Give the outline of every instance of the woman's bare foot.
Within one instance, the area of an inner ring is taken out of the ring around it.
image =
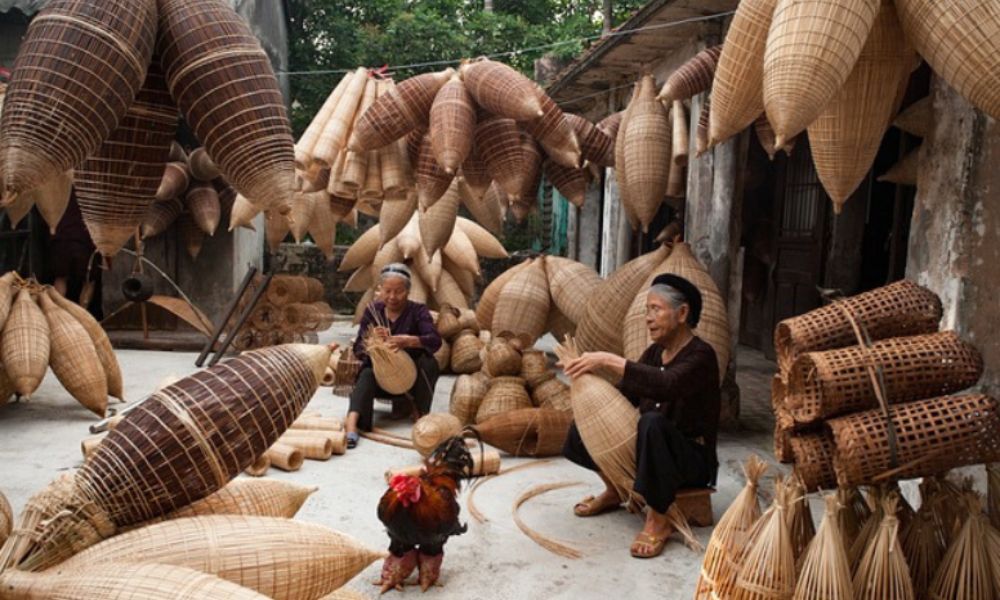
[[[605,490],[598,496],[588,496],[579,502],[574,507],[574,515],[581,517],[588,517],[619,509],[621,504],[621,500],[616,491],[610,488]]]
[[[673,532],[673,528],[669,523],[666,514],[659,513],[649,508],[647,512],[646,522],[642,530],[635,538],[630,550],[633,557],[642,558],[651,558],[661,554],[669,537]]]

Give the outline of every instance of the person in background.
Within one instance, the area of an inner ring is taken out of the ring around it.
[[[92,280],[99,276],[100,268],[89,269],[95,258],[95,248],[85,224],[74,192],[71,196],[65,212],[49,242],[51,271],[53,278],[53,286],[61,295],[88,308],[94,292],[86,289],[96,284]]]
[[[390,396],[377,385],[370,358],[365,351],[365,338],[373,327],[375,334],[388,341],[390,345],[407,352],[413,359],[417,368],[416,384],[405,394],[412,400],[416,412],[422,415],[429,413],[438,376],[438,366],[433,354],[442,346],[442,340],[434,325],[429,309],[423,304],[409,300],[411,274],[407,266],[401,263],[392,263],[381,269],[378,299],[368,306],[362,317],[353,351],[362,364],[350,400],[349,410],[345,424],[348,448],[355,448],[359,439],[358,429],[370,431],[372,427],[374,401],[376,397]],[[388,328],[378,327],[377,322],[390,323]]]

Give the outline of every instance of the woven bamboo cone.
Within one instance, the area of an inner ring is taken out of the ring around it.
[[[480,200],[492,183],[492,179],[487,171],[486,166],[474,142],[469,153],[462,165],[461,176],[468,186],[473,199]]]
[[[701,51],[677,69],[669,76],[658,94],[657,99],[665,104],[687,99],[711,88],[716,67],[722,48],[720,44]]]
[[[453,229],[452,234],[443,248],[440,253],[451,261],[451,263],[462,270],[467,271],[478,277],[481,273],[479,262],[479,254],[473,242],[465,232],[465,228],[458,225],[457,218],[456,223]]]
[[[219,0],[165,0],[158,3],[160,19],[158,49],[172,95],[186,120],[231,185],[262,210],[274,208],[286,212],[294,186],[294,144],[283,98],[268,57],[244,20],[226,3]],[[231,111],[213,110],[226,104],[233,107]]]
[[[41,293],[38,300],[47,322],[50,335],[49,363],[54,373],[64,387],[77,401],[101,418],[105,416],[108,395],[106,375],[93,343],[85,328],[70,314],[55,304],[48,294]]]
[[[705,554],[695,595],[695,600],[708,600],[714,597],[727,597],[735,584],[740,565],[738,559],[749,540],[749,534],[753,526],[761,516],[761,510],[758,498],[758,483],[767,468],[766,464],[755,455],[751,455],[743,467],[746,484],[720,519],[711,536]]]
[[[160,181],[155,194],[155,200],[160,202],[179,197],[183,194],[190,184],[191,176],[189,168],[186,162],[168,162],[164,167]]]
[[[301,467],[305,458],[302,451],[298,448],[280,441],[272,445],[265,453],[269,460],[272,466],[288,472],[298,471]]]
[[[481,115],[474,132],[476,149],[483,160],[490,175],[508,197],[520,198],[525,186],[527,166],[521,143],[520,131],[514,120],[497,116]]]
[[[901,111],[894,119],[892,123],[893,126],[905,132],[920,138],[927,138],[933,126],[934,120],[932,100],[929,95],[916,101]]]
[[[25,213],[30,212],[32,203],[37,208],[44,221],[48,225],[50,233],[54,234],[57,226],[63,215],[69,202],[71,191],[74,181],[74,171],[69,171],[48,179],[38,187],[20,194],[16,202],[6,208],[13,229],[23,217],[17,218],[12,213],[16,212],[15,205],[22,206]]]
[[[290,519],[294,517],[308,498],[318,489],[314,486],[305,486],[286,481],[268,478],[250,480],[241,478],[233,480],[223,488],[208,496],[157,519],[141,523],[128,530],[139,529],[154,522],[198,516],[221,515],[233,515],[255,517],[268,517]]]
[[[463,231],[468,237],[474,248],[475,253],[480,257],[498,259],[507,258],[509,255],[501,242],[485,228],[478,223],[464,217],[459,216],[456,221],[457,227]]]
[[[619,135],[624,135],[623,157],[628,165],[626,194],[622,200],[630,205],[638,218],[645,233],[662,203],[668,181],[669,171],[663,166],[669,164],[671,148],[671,126],[665,109],[655,98],[654,81],[651,75],[645,75],[640,83],[638,93],[630,105],[630,112],[625,127]]]
[[[525,456],[538,457],[555,456],[561,453],[573,417],[571,413],[556,410],[539,408],[526,408],[511,411],[493,416],[479,423],[475,427],[485,442],[515,456]]]
[[[14,285],[17,278],[17,273],[13,270],[0,276],[0,331],[6,322],[12,308],[18,289]]]
[[[488,390],[488,384],[486,376],[475,375],[461,375],[457,378],[452,390],[449,403],[449,412],[458,418],[463,425],[467,425],[473,423],[483,398]]]
[[[503,289],[510,280],[520,271],[528,268],[535,259],[529,259],[525,261],[517,264],[503,272],[488,285],[483,292],[476,307],[476,315],[480,328],[485,329],[491,329],[495,310]]]
[[[586,198],[587,182],[583,169],[567,168],[550,159],[544,159],[543,168],[546,177],[560,193],[576,207],[582,207]]]
[[[380,155],[378,150],[367,151],[367,161],[368,167],[364,184],[363,184],[359,193],[359,197],[366,200],[370,203],[377,203],[379,207],[385,195],[382,185]]]
[[[864,0],[795,2],[790,0],[778,0],[767,39],[763,71],[763,94],[765,110],[776,134],[776,146],[780,147],[814,121],[843,87],[856,63],[878,14],[879,3],[873,0]]]
[[[185,203],[196,225],[208,236],[213,236],[221,219],[221,208],[217,192],[211,183],[197,183],[188,189],[185,199]]]
[[[430,136],[433,152],[438,164],[449,174],[453,175],[465,161],[471,151],[472,139],[470,133],[474,128],[476,119],[474,103],[461,79],[455,74],[437,93],[430,110]]]
[[[587,300],[603,280],[591,267],[569,259],[548,255],[545,259],[550,294],[553,302],[559,310],[575,323],[581,322],[586,312]]]
[[[10,570],[0,575],[0,585],[12,600],[73,600],[84,598],[91,600],[199,600],[211,598],[217,600],[263,600],[267,597],[223,579],[187,568],[160,564],[126,564],[116,561],[112,568],[96,573],[85,571],[32,573]]]
[[[238,194],[230,211],[230,222],[228,230],[232,231],[238,227],[244,227],[255,231],[256,229],[252,222],[257,215],[261,213],[260,209],[242,195]]]
[[[444,194],[431,206],[425,209],[419,214],[418,223],[421,242],[429,257],[447,245],[455,226],[460,200],[457,182],[453,180]]]
[[[580,146],[581,157],[593,164],[604,167],[613,165],[614,161],[613,154],[613,138],[587,119],[579,115],[571,113],[565,113],[564,118],[574,130]]]
[[[507,65],[486,58],[464,63],[459,70],[465,84],[477,104],[493,114],[519,121],[528,121],[543,116],[542,105],[536,91],[536,86],[531,80]]]
[[[1000,42],[996,33],[1000,20],[995,5],[988,0],[967,0],[944,3],[927,0],[897,0],[896,5],[898,14],[907,38],[935,72],[978,108],[995,119],[1000,119],[1000,90],[997,85],[1000,80],[1000,66],[995,59],[1000,52]]]
[[[543,155],[543,151],[539,143],[527,133],[521,132],[520,141],[525,170],[521,175],[522,179],[522,188],[518,196],[510,198],[514,204],[523,204],[529,212],[538,208],[538,197],[541,180],[543,162],[547,161],[554,165],[558,164]],[[523,218],[515,212],[515,216],[519,219]],[[564,168],[568,170],[575,169],[568,167]]]
[[[536,93],[542,107],[543,115],[535,119],[523,122],[522,128],[544,148],[548,158],[566,169],[576,169],[582,166],[582,156],[580,144],[573,124],[566,119],[562,110],[544,91],[541,87],[535,84]]]
[[[354,72],[347,72],[331,92],[298,141],[295,146],[295,159],[296,167],[304,170],[310,167],[312,160],[312,152],[325,126],[340,100],[345,89],[353,78]]]
[[[337,219],[330,209],[329,198],[325,192],[320,191],[309,195],[308,198],[312,205],[311,219],[307,230],[314,242],[321,250],[328,261],[333,258]]]
[[[633,490],[636,466],[635,459],[635,442],[639,413],[623,395],[610,383],[595,375],[586,374],[575,379],[571,385],[571,399],[574,418],[585,446],[604,476],[610,479],[621,499],[640,500]],[[563,364],[581,355],[574,338],[569,337],[561,344],[556,346],[555,352]]]
[[[210,182],[220,176],[221,172],[209,155],[205,148],[199,147],[192,151],[188,160],[191,173],[197,180],[205,182]]]
[[[906,42],[892,2],[883,2],[867,40],[850,75],[842,87],[808,127],[810,146],[819,178],[834,204],[835,213],[839,213],[847,199],[859,186],[870,169],[884,134],[896,109],[895,97],[885,91],[897,89],[908,79],[914,57],[913,49]]]
[[[970,600],[983,600],[996,598],[995,578],[1000,567],[1000,558],[991,552],[986,539],[987,531],[990,526],[982,511],[981,502],[977,494],[973,493],[962,499],[967,515],[961,530],[947,551],[930,586],[928,597],[934,600],[941,600],[955,598],[966,598]]]
[[[4,368],[18,395],[28,398],[37,389],[48,368],[50,352],[50,331],[47,319],[32,297],[29,289],[25,288],[18,293],[4,326],[0,347]]]
[[[416,185],[420,207],[426,209],[432,206],[448,191],[454,180],[454,176],[447,173],[436,161],[429,134],[422,134],[419,146],[419,153],[415,161]],[[421,135],[418,131],[410,135]]]
[[[86,331],[94,346],[103,371],[106,377],[106,383],[108,394],[124,401],[122,373],[118,361],[106,332],[103,328],[89,312],[78,304],[68,300],[52,288],[47,288],[46,293],[58,306],[75,318]]]
[[[405,148],[405,137],[379,148],[380,177],[384,194],[398,194],[408,191],[412,188],[414,179],[413,168]]]
[[[798,136],[786,142],[784,148],[777,148],[775,144],[775,134],[771,125],[767,119],[766,113],[761,113],[759,117],[753,122],[754,131],[760,144],[768,155],[769,159],[773,160],[779,150],[784,151],[787,156],[791,156],[793,150]]]
[[[404,194],[402,198],[387,198],[383,201],[380,209],[379,224],[380,243],[384,244],[396,237],[411,220],[416,212],[418,203],[416,194],[411,191]]]
[[[4,206],[15,197],[78,165],[97,151],[103,141],[118,127],[144,81],[156,39],[157,11],[153,4],[144,0],[128,0],[96,6],[81,0],[67,0],[50,4],[33,18],[21,45],[6,90],[0,128],[4,133],[0,145],[0,190]],[[91,69],[79,69],[81,62],[95,66]]]
[[[851,573],[845,550],[843,536],[837,525],[837,514],[840,509],[835,493],[824,496],[826,510],[817,533],[804,557],[793,597],[797,600],[809,600],[819,598],[831,600],[851,600],[853,596]]]
[[[142,239],[148,239],[156,236],[164,232],[174,223],[184,210],[184,205],[179,199],[172,199],[164,202],[154,202],[149,208],[144,218],[141,230]]]
[[[868,545],[853,579],[854,598],[860,600],[912,600],[914,596],[910,575],[897,535],[899,524],[896,514],[898,498],[891,493],[884,501],[877,533]]]
[[[433,294],[438,303],[443,303],[450,304],[462,310],[469,309],[468,302],[464,295],[462,290],[450,272],[442,270],[438,289]]]
[[[754,525],[750,532],[747,545],[741,553],[739,573],[730,597],[737,600],[781,598],[791,598],[794,592],[796,571],[790,535],[786,520],[786,513],[788,509],[788,494],[780,477],[775,483],[775,501]]]
[[[523,334],[527,335],[532,343],[544,334],[550,303],[544,260],[537,260],[529,267],[518,272],[504,285],[498,299],[491,323],[491,330],[497,332],[508,331],[518,335]]]
[[[19,194],[13,201],[3,209],[9,221],[11,231],[16,229],[19,224],[30,212],[34,204],[33,192],[38,189],[27,192]]]
[[[291,344],[248,352],[180,380],[150,396],[116,426],[90,459],[74,474],[58,478],[29,501],[19,519],[18,531],[0,551],[0,566],[35,570],[54,565],[74,553],[114,534],[117,529],[166,514],[218,490],[260,456],[295,419],[312,396],[329,361],[330,348],[316,345]],[[242,429],[231,415],[240,413],[258,425],[251,431]],[[216,433],[207,436],[207,428]]]
[[[338,153],[344,150],[369,79],[367,69],[359,67],[353,73],[322,129],[311,152],[313,161],[322,165],[327,168],[332,168]]]
[[[371,264],[379,247],[379,239],[380,233],[378,223],[368,229],[350,246],[342,259],[337,271],[343,272],[354,270],[364,265]]]
[[[739,3],[728,31],[719,57],[712,88],[713,109],[709,116],[709,145],[713,146],[740,132],[752,123],[764,110],[762,81],[765,49],[769,30],[778,0],[746,0]]]
[[[297,192],[292,196],[291,209],[287,216],[289,224],[289,229],[296,243],[300,243],[304,237],[310,222],[314,205],[303,192]],[[308,194],[326,194],[325,190],[321,192],[312,192]]]
[[[900,185],[917,186],[917,182],[920,164],[920,151],[921,145],[908,152],[898,161],[894,164],[884,173],[877,178],[877,181],[882,182],[892,183]]]
[[[405,80],[389,88],[385,94],[380,96],[369,110],[359,117],[348,145],[349,150],[364,151],[380,148],[406,135],[415,129],[427,127],[429,112],[437,92],[450,79],[455,70],[450,68],[443,71],[419,75]]]

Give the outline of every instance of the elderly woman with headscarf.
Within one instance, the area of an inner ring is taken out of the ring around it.
[[[564,365],[565,372],[572,378],[598,371],[613,373],[621,379],[617,389],[640,411],[636,443],[636,472],[634,491],[645,499],[647,510],[645,524],[631,545],[631,554],[638,558],[651,558],[661,553],[672,530],[665,514],[681,488],[713,486],[718,465],[715,447],[720,407],[720,378],[714,349],[692,332],[700,317],[702,301],[700,292],[690,281],[676,275],[664,274],[655,278],[647,296],[645,321],[653,342],[636,362],[607,352],[588,352]],[[577,464],[598,472],[607,488],[597,496],[588,496],[574,507],[574,513],[584,518],[620,508],[623,501],[613,484],[602,474],[585,447],[577,427],[572,425],[564,449],[564,455]]]
[[[370,358],[365,351],[364,340],[370,328],[374,328],[375,334],[387,340],[391,346],[406,351],[413,359],[417,368],[416,383],[405,395],[413,402],[415,410],[421,415],[429,413],[438,376],[438,367],[433,355],[442,345],[442,340],[435,327],[430,312],[424,304],[409,300],[411,273],[403,263],[392,263],[381,269],[378,299],[367,307],[361,320],[353,352],[362,363],[354,388],[350,396],[350,405],[345,425],[348,448],[356,447],[358,440],[358,429],[369,431],[372,427],[374,398],[390,396],[376,382]],[[379,327],[377,323],[389,323],[389,328]]]

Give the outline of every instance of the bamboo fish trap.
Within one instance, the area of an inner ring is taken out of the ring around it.
[[[469,91],[479,106],[493,114],[519,121],[528,121],[543,116],[543,109],[534,83],[519,72],[505,64],[484,58],[464,63],[460,68],[460,73]]]
[[[623,202],[628,203],[637,217],[645,234],[663,201],[668,181],[669,171],[664,165],[669,165],[671,158],[671,124],[666,111],[661,103],[656,100],[652,75],[645,75],[639,85],[639,92],[630,104],[628,119],[619,135],[624,137],[623,157],[628,166],[627,177],[628,184],[624,189]],[[616,165],[622,166],[616,159]]]
[[[928,597],[933,600],[943,600],[957,598],[972,600],[985,600],[995,598],[997,594],[996,579],[1000,571],[1000,557],[995,554],[996,548],[990,548],[987,539],[988,535],[998,535],[995,531],[990,532],[990,526],[982,511],[981,498],[974,492],[961,499],[966,514],[964,525],[947,551],[929,588]]]
[[[0,550],[0,567],[36,570],[57,564],[68,556],[114,534],[117,529],[171,512],[220,489],[261,455],[296,418],[315,391],[331,356],[328,347],[292,344],[253,351],[198,372],[156,392],[119,423],[77,473],[59,478],[32,498],[20,516],[18,530]]]
[[[293,518],[305,502],[318,488],[311,486],[305,486],[282,480],[265,478],[255,480],[235,479],[215,493],[166,515],[165,519],[212,515],[238,515],[254,517]]]
[[[409,391],[415,384],[417,380],[417,368],[412,358],[405,351],[390,348],[387,343],[376,334],[374,328],[383,328],[388,331],[390,326],[387,320],[381,316],[373,304],[368,304],[367,310],[374,320],[374,325],[368,331],[364,340],[365,350],[371,359],[374,375],[379,387],[390,394],[399,395]]]
[[[821,598],[831,600],[851,600],[853,591],[850,566],[848,562],[842,533],[837,524],[837,512],[842,509],[839,505],[835,494],[824,495],[825,513],[817,533],[804,557],[794,594],[794,600],[808,600]]]
[[[20,48],[6,93],[0,128],[4,132],[0,144],[0,174],[5,205],[17,194],[27,192],[49,179],[77,166],[97,151],[103,141],[117,129],[145,79],[156,38],[157,14],[155,5],[145,0],[133,0],[95,5],[85,0],[60,0],[48,4],[31,22]],[[89,69],[81,69],[80,64],[94,65]]]
[[[876,535],[869,544],[862,558],[858,569],[853,578],[854,598],[860,600],[913,600],[914,596],[910,575],[898,537],[899,522],[896,515],[899,498],[891,493],[883,502],[882,518]]]
[[[520,270],[504,285],[492,317],[491,330],[497,332],[508,331],[517,335],[525,334],[533,342],[544,334],[550,305],[550,301],[544,260],[537,260],[525,269]]]
[[[789,440],[795,465],[794,471],[804,485],[807,491],[813,491],[821,489],[831,489],[837,487],[837,479],[833,464],[835,448],[832,436],[826,430],[818,433],[810,433],[792,434]]]
[[[524,385],[524,380],[518,377],[504,376],[493,378],[476,414],[476,424],[482,423],[491,417],[505,413],[512,410],[531,408],[532,404]]]
[[[479,301],[476,307],[476,318],[480,328],[485,329],[491,329],[496,307],[502,291],[508,282],[519,272],[529,267],[535,259],[529,259],[507,269],[498,276],[485,288],[480,296]]]
[[[571,413],[556,410],[540,408],[524,408],[495,415],[479,423],[475,427],[485,442],[515,456],[546,457],[560,455],[573,418]]]
[[[719,596],[732,598],[736,600],[761,600],[773,598],[791,598],[794,592],[796,570],[791,540],[786,516],[789,506],[788,491],[780,478],[775,483],[775,501],[754,525],[749,535],[748,544],[741,554],[739,571],[731,596]]]
[[[712,85],[717,63],[722,50],[722,45],[716,45],[701,51],[672,73],[665,82],[657,98],[660,102],[669,103],[678,100],[686,100],[697,94],[710,89]]]
[[[379,96],[369,109],[358,118],[348,145],[349,149],[358,152],[377,149],[388,145],[418,128],[427,128],[428,118],[435,96],[445,83],[450,80],[454,70],[450,68],[444,71],[424,74],[409,78],[390,87],[385,94]]]
[[[50,344],[49,363],[56,377],[71,396],[96,415],[103,418],[107,409],[108,392],[106,375],[92,340],[85,329],[72,315],[55,304],[47,293],[41,292],[39,296],[41,308],[47,322],[51,337]]]
[[[620,498],[641,502],[641,498],[633,489],[636,467],[636,439],[639,414],[635,407],[611,384],[598,376],[587,374],[572,381],[570,392],[574,418],[585,446],[602,473],[612,482]],[[564,342],[556,346],[555,351],[561,362],[565,363],[578,357],[581,353],[575,338],[568,336]]]
[[[414,448],[424,457],[429,457],[434,450],[444,441],[461,433],[463,424],[459,418],[451,414],[443,413],[430,413],[422,417],[414,424],[411,434]]]
[[[123,562],[168,564],[188,568],[219,577],[279,600],[295,600],[319,597],[342,586],[384,554],[369,549],[351,537],[319,525],[294,520],[233,515],[214,515],[185,518],[152,525],[114,537],[84,551],[59,565],[60,573],[79,572]]]
[[[47,319],[32,297],[30,288],[22,288],[18,293],[4,325],[0,346],[4,368],[18,395],[28,397],[37,389],[47,370],[50,356],[50,331]]]
[[[448,174],[454,174],[464,162],[471,151],[472,138],[469,134],[475,126],[475,106],[461,79],[456,74],[438,91],[430,110],[430,139],[436,160]]]
[[[516,122],[511,119],[490,115],[479,117],[474,134],[474,143],[486,166],[489,175],[509,198],[520,199],[526,186],[526,174],[529,169],[524,150],[521,143],[521,134]]]
[[[587,300],[603,280],[594,269],[582,263],[561,257],[551,256],[546,256],[545,259],[549,288],[552,300],[556,307],[573,322],[579,324],[586,314]]]
[[[472,375],[461,375],[457,378],[452,390],[449,405],[449,412],[457,417],[463,425],[474,423],[480,405],[488,390],[488,381],[485,376],[477,374]]]

